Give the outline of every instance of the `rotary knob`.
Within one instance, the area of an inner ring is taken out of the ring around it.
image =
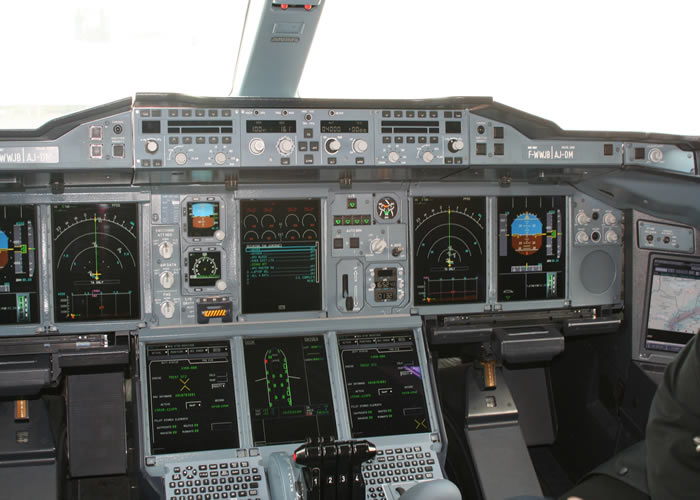
[[[168,300],[163,302],[162,302],[160,307],[161,313],[166,319],[173,319],[175,312],[175,305],[172,301]]]
[[[174,252],[174,246],[171,242],[167,241],[165,241],[159,245],[159,252],[161,256],[165,259],[170,259],[172,256]]]
[[[399,154],[395,151],[391,151],[388,155],[388,160],[392,163],[396,163],[400,158]]]
[[[288,137],[283,137],[279,139],[277,145],[277,149],[280,154],[284,156],[290,155],[294,149],[294,142]]]
[[[326,141],[325,146],[326,151],[330,154],[334,154],[338,152],[341,148],[341,144],[339,140],[335,138],[331,138]]]
[[[649,161],[656,163],[661,163],[663,160],[664,156],[663,152],[659,149],[658,148],[654,148],[649,151]]]
[[[225,153],[221,152],[216,153],[214,160],[219,165],[221,165],[225,163],[227,158]]]
[[[186,153],[182,152],[178,152],[175,156],[175,162],[179,165],[184,165],[187,161],[187,157]]]
[[[577,214],[576,219],[576,223],[579,225],[583,225],[587,224],[592,220],[585,214],[586,213],[582,211]]]
[[[576,235],[576,241],[581,244],[585,243],[589,241],[589,237],[587,233],[584,231],[578,231]]]
[[[218,230],[214,232],[214,238],[219,241],[223,241],[225,238],[225,232],[221,230]]]
[[[608,243],[615,243],[617,242],[619,238],[616,232],[611,230],[608,230],[605,235],[605,238]]]
[[[360,154],[364,153],[368,148],[368,142],[363,139],[356,139],[353,143],[352,147],[354,152]]]
[[[163,288],[168,289],[172,288],[175,282],[175,278],[173,273],[169,271],[164,271],[166,272],[161,273],[159,279],[160,283]]]
[[[215,286],[219,291],[223,291],[226,290],[227,286],[227,285],[226,281],[222,280],[217,280],[215,284]]]
[[[463,140],[459,139],[451,139],[448,143],[448,150],[453,153],[456,153],[464,149],[464,144]]]
[[[423,161],[426,163],[431,163],[434,158],[434,154],[430,151],[425,151],[422,156]]]
[[[609,212],[604,215],[603,220],[604,224],[608,225],[612,225],[616,224],[617,220],[614,214]]]
[[[387,248],[387,243],[385,240],[378,238],[374,239],[370,242],[370,248],[372,252],[376,254],[381,253]]]
[[[265,145],[264,141],[260,138],[253,138],[249,143],[249,151],[254,155],[258,155],[262,154],[265,150]]]
[[[158,151],[159,147],[159,145],[157,141],[153,139],[148,139],[145,144],[145,148],[146,152],[150,154],[154,154]]]

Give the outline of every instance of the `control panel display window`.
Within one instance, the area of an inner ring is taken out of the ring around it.
[[[308,437],[328,437],[337,435],[326,351],[323,335],[304,337],[244,339],[245,365],[254,444],[258,446],[302,442]]]
[[[148,373],[148,389],[150,420],[151,451],[154,455],[234,448],[239,446],[230,346],[228,341],[220,342],[146,345],[146,361]]]
[[[39,322],[38,291],[37,251],[36,238],[36,207],[28,205],[0,206],[0,324],[11,324],[34,323]]]
[[[459,304],[485,301],[486,285],[486,232],[485,228],[486,202],[485,197],[421,197],[413,199],[414,262],[414,296],[416,305]]]
[[[338,342],[346,390],[346,398],[350,412],[351,432],[353,438],[430,432],[431,429],[425,396],[422,369],[411,330],[400,332],[370,333],[338,335]]]
[[[647,324],[646,345],[647,349],[677,352],[696,334],[700,331],[700,262],[678,261],[672,260],[654,259],[652,266],[652,275]]]
[[[53,261],[55,321],[66,322],[140,319],[140,291],[138,206],[134,203],[99,203],[95,204],[61,204],[52,206],[53,242]]]
[[[504,302],[531,300],[561,299],[565,297],[566,207],[566,196],[522,196],[520,197],[499,197],[497,202],[498,210],[498,300]]]
[[[210,238],[214,236],[214,233],[220,229],[220,207],[219,202],[187,202],[187,233],[189,237],[195,237]]]
[[[287,200],[241,201],[241,266],[242,310],[243,314],[300,311],[316,311],[322,309],[321,264],[320,238],[321,234],[320,200]]]

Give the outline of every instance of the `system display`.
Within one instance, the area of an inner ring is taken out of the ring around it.
[[[0,324],[10,324],[35,323],[39,321],[36,233],[36,210],[34,206],[24,205],[17,206],[0,206]]]
[[[190,287],[210,287],[215,286],[217,281],[221,279],[222,274],[221,255],[221,251],[197,251],[188,253],[188,282]]]
[[[455,304],[485,301],[486,281],[486,241],[485,218],[486,201],[484,197],[421,197],[413,199],[414,260],[414,296],[416,305]]]
[[[356,120],[320,120],[321,134],[349,133],[369,133],[368,121]]]
[[[220,229],[220,207],[219,202],[187,202],[187,236],[195,238],[210,238],[214,236],[214,233]]]
[[[320,200],[266,200],[262,201],[241,201],[241,268],[242,310],[243,314],[291,311],[311,311],[320,310],[322,306],[320,251]]]
[[[52,209],[55,320],[62,322],[140,319],[140,306],[138,208],[136,203],[100,203],[96,204],[54,205]]]
[[[565,297],[566,201],[566,196],[524,196],[522,197],[499,197],[497,202],[498,214],[498,301],[507,301],[561,299]]]
[[[655,259],[652,265],[652,277],[648,313],[646,343],[647,349],[677,352],[696,334],[700,332],[700,261],[691,262]]]
[[[246,120],[246,129],[247,133],[296,133],[296,120]]]
[[[383,435],[394,435],[427,432],[431,430],[426,401],[421,367],[411,330],[401,332],[371,333],[338,335],[338,341],[350,415],[352,438],[359,438]]]
[[[254,444],[257,446],[301,442],[308,437],[322,437],[337,436],[326,352],[323,335],[306,337],[268,338],[244,339],[245,365]]]
[[[239,445],[230,348],[228,341],[220,342],[146,345],[150,420],[151,454],[161,454],[235,448]]]

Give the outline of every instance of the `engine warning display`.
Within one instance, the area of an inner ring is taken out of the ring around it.
[[[566,200],[565,196],[524,196],[520,197],[498,197],[498,301],[505,301],[559,299],[565,297],[565,248]]]
[[[65,322],[140,319],[140,298],[138,236],[138,206],[134,203],[99,203],[95,204],[61,204],[52,206],[55,320]]]

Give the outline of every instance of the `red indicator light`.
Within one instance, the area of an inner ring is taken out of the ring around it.
[[[288,4],[281,4],[280,6],[282,10],[287,10],[288,8]]]
[[[306,4],[305,3],[304,8],[306,11],[310,11],[312,9],[312,5]]]
[[[293,459],[295,463],[296,461],[296,451],[293,455]]]

